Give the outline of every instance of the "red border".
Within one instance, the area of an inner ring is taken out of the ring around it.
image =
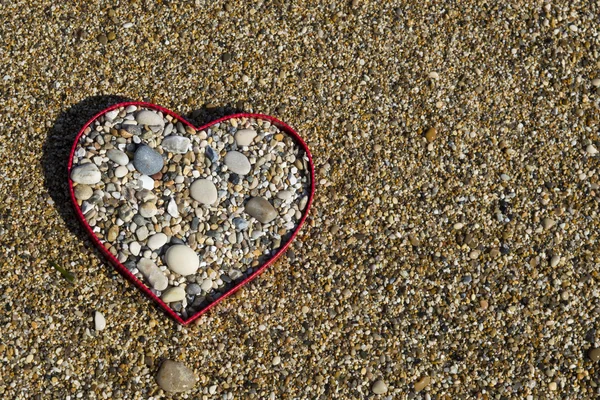
[[[144,293],[159,304],[162,309],[173,319],[183,325],[187,325],[195,320],[255,278],[278,259],[286,250],[298,233],[306,219],[314,197],[315,187],[315,174],[312,156],[306,143],[292,128],[283,122],[271,116],[251,113],[240,113],[223,117],[197,128],[180,116],[168,109],[147,102],[123,102],[104,109],[89,120],[81,129],[77,135],[70,153],[68,165],[69,179],[69,190],[76,214],[96,245],[118,270],[123,275],[133,283]],[[80,138],[85,130],[89,126],[100,116],[112,110],[130,105],[139,106],[156,110],[172,116],[186,125],[198,131],[208,128],[214,124],[234,118],[259,118],[269,121],[293,137],[306,153],[309,160],[311,184],[309,198],[301,219],[296,229],[290,238],[272,258],[246,278],[224,294],[218,299],[188,318],[184,320],[158,297],[151,292],[149,288],[139,280],[108,251],[96,236],[87,222],[78,205],[74,193],[73,185],[70,176],[75,151]]]

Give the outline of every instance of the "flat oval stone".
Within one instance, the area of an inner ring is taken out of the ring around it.
[[[88,200],[93,194],[93,190],[90,186],[86,185],[78,185],[74,187],[74,191],[75,197],[79,200]]]
[[[156,376],[157,383],[165,392],[182,392],[187,391],[193,388],[197,380],[192,370],[187,367],[183,363],[170,360],[165,360],[161,366]]]
[[[148,281],[151,286],[156,290],[165,290],[168,286],[168,279],[160,269],[156,265],[153,261],[147,258],[142,258],[137,264],[137,268]]]
[[[164,161],[162,156],[157,152],[153,149],[145,145],[139,146],[134,155],[133,163],[136,169],[141,173],[145,175],[153,175],[161,171],[164,165]]]
[[[235,136],[236,144],[239,146],[249,146],[257,135],[256,131],[252,129],[241,129],[236,132]]]
[[[225,165],[233,172],[239,175],[244,175],[248,174],[251,170],[251,165],[247,157],[243,154],[239,152],[235,151],[229,151],[226,155],[224,159]]]
[[[245,211],[250,215],[255,218],[262,223],[266,223],[270,222],[277,217],[278,214],[276,210],[269,202],[269,201],[262,197],[254,197],[248,201],[245,207]]]
[[[76,167],[72,169],[71,173],[71,177],[72,181],[81,184],[85,184],[92,185],[100,182],[101,178],[101,172],[95,164],[91,163],[87,163]]]
[[[194,181],[190,187],[190,196],[195,200],[203,204],[210,205],[214,204],[217,200],[217,191],[216,187],[213,182],[207,179],[199,179]]]
[[[185,299],[185,289],[180,286],[176,286],[178,287],[172,287],[164,291],[162,295],[161,294],[161,299],[166,303],[181,301]]]
[[[187,153],[191,143],[189,138],[181,136],[166,136],[161,143],[162,148],[170,153],[179,154],[183,154]]]
[[[156,233],[148,238],[147,246],[152,250],[156,250],[160,248],[166,244],[168,239],[167,235],[163,233]]]
[[[199,264],[199,257],[191,248],[185,245],[174,245],[168,249],[165,255],[165,260],[167,265],[170,270],[181,275],[186,276],[194,273],[198,270]]]
[[[109,149],[106,154],[109,159],[114,162],[122,166],[126,166],[129,162],[129,158],[126,153],[120,150],[116,149]]]
[[[135,117],[138,124],[143,125],[164,127],[165,122],[163,118],[155,112],[147,110],[142,110]]]

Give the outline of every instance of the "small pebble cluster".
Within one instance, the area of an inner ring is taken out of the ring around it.
[[[76,147],[70,176],[76,200],[89,226],[112,255],[175,311],[185,319],[215,300],[271,257],[288,240],[300,221],[307,204],[310,183],[308,157],[294,139],[266,120],[243,118],[231,118],[200,132],[160,111],[130,105],[106,112],[86,128]]]

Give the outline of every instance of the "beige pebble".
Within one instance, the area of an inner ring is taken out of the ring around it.
[[[414,386],[414,390],[417,392],[419,392],[426,388],[431,382],[431,378],[429,376],[425,376],[423,377],[422,377],[416,382]]]

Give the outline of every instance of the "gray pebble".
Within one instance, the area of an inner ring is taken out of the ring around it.
[[[141,173],[145,175],[153,175],[161,171],[164,165],[164,161],[162,156],[157,152],[148,146],[144,145],[139,146],[134,155],[133,163],[136,169]]]

